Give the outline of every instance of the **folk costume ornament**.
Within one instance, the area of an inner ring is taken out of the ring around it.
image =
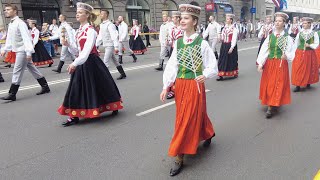
[[[200,17],[201,7],[189,4],[183,4],[179,5],[179,10],[182,16],[183,15],[192,15],[199,18]]]
[[[282,54],[284,54],[284,51],[285,53],[288,47],[288,39],[287,39],[288,37],[284,35],[283,35],[279,37],[278,42],[278,47],[282,50]],[[287,21],[287,20],[289,17],[286,13],[278,12],[276,14],[275,12],[275,17],[281,17],[285,20],[283,21]],[[282,65],[282,63],[283,59],[281,59],[280,68]]]

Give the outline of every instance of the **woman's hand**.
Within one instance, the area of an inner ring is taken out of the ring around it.
[[[258,71],[258,72],[262,73],[263,71],[263,67],[259,65],[257,69]]]
[[[72,64],[70,64],[67,69],[69,74],[73,73],[75,70],[76,68],[77,67]]]
[[[167,94],[167,90],[165,89],[163,90],[162,91],[160,95],[160,99],[164,104],[165,100]]]
[[[287,60],[287,57],[285,53],[284,52],[281,58],[283,60]]]
[[[199,75],[201,76],[197,76],[195,79],[197,83],[204,83],[206,79],[207,78],[203,75]]]
[[[228,54],[231,54],[233,52],[233,48],[230,48],[228,52]]]
[[[68,48],[69,44],[68,41],[64,38],[61,39],[61,43],[63,46],[67,46]]]

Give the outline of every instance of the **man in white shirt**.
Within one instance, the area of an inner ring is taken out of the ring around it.
[[[125,50],[129,51],[131,56],[133,57],[133,62],[136,62],[137,60],[137,59],[134,53],[131,49],[129,43],[128,29],[128,25],[124,22],[124,20],[122,16],[119,16],[118,18],[119,24],[118,28],[119,34],[119,63],[121,64],[123,63],[122,58],[123,52],[122,52],[124,47],[125,49]]]
[[[102,44],[105,49],[105,53],[104,58],[103,60],[106,66],[109,67],[109,60],[111,59],[113,63],[116,67],[120,74],[120,77],[117,78],[118,80],[126,78],[126,75],[122,67],[119,63],[115,57],[114,51],[118,52],[118,48],[119,44],[118,40],[119,36],[115,26],[108,18],[109,18],[109,11],[105,9],[101,9],[100,12],[100,17],[102,21],[101,25],[100,23],[100,28],[98,36],[96,41],[96,45],[97,47],[101,45]]]
[[[38,81],[42,88],[40,92],[37,93],[37,95],[45,94],[50,92],[49,87],[45,78],[35,66],[32,62],[32,53],[34,53],[34,48],[31,36],[27,26],[25,22],[20,19],[17,15],[18,9],[16,5],[6,4],[5,7],[5,15],[7,18],[11,18],[8,28],[8,32],[5,46],[1,50],[1,54],[2,58],[6,53],[6,52],[11,51],[16,53],[16,58],[13,71],[12,79],[12,83],[8,95],[1,99],[6,100],[16,101],[16,95],[18,91],[22,78],[26,68],[27,68],[34,78]]]
[[[73,28],[66,22],[66,16],[61,14],[60,13],[59,20],[61,23],[57,32],[59,32],[50,37],[50,40],[56,40],[62,37],[59,36],[64,36],[67,40],[69,44],[73,44],[71,43],[75,42],[75,36]],[[71,58],[73,61],[75,58],[74,54],[70,53],[70,52],[67,46],[62,46],[61,51],[60,61],[58,66],[57,69],[51,70],[58,73],[61,73],[61,70],[67,57]],[[62,32],[65,28],[66,32]]]
[[[163,14],[162,19],[163,19],[163,23],[160,27],[159,38],[161,48],[160,51],[159,66],[156,68],[155,69],[159,71],[163,71],[163,66],[164,60],[168,50],[169,32],[169,26],[171,26],[172,25],[168,25],[168,18],[167,14]]]
[[[247,25],[247,38],[248,38],[252,39],[252,35],[254,32],[254,28],[252,22],[251,24],[251,20],[248,20]]]
[[[220,41],[221,31],[221,26],[215,21],[215,17],[214,16],[210,16],[209,19],[210,24],[209,22],[207,29],[203,32],[203,39],[206,39],[208,36],[208,40],[209,44],[214,52],[216,59],[219,59],[218,56],[217,48],[216,48],[219,41]]]
[[[49,30],[54,37],[58,32],[59,30],[59,26],[57,25],[57,21],[58,20],[54,19],[53,18],[52,23],[49,27]],[[53,42],[52,45],[53,45],[51,50],[52,52],[52,57],[56,56],[54,55],[59,55],[58,50],[59,39],[51,41]]]

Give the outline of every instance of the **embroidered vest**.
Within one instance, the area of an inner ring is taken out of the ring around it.
[[[76,38],[77,36],[77,40],[80,47],[80,51],[82,51],[84,47],[85,43],[87,39],[87,32],[89,29],[90,28],[94,28],[91,25],[89,26],[83,31],[78,34],[77,34]],[[95,45],[94,45],[92,49],[90,54],[94,54],[99,55],[99,54]]]
[[[307,48],[304,47],[304,45],[305,43],[312,44],[314,43],[314,36],[306,42],[303,37],[302,33],[300,33],[299,40],[299,44],[298,49],[303,50],[313,50],[313,49],[309,47]],[[314,34],[314,32],[310,32],[313,34]]]
[[[202,41],[203,39],[199,36],[190,44],[185,44],[184,45],[183,38],[179,38],[177,41],[177,49],[178,53],[183,53],[183,49],[189,48],[187,47],[194,48],[195,46],[196,45],[201,46]],[[195,73],[191,70],[179,64],[178,73],[177,78],[188,79],[195,79]],[[183,57],[181,58],[188,56],[192,56],[194,60],[195,59],[198,58],[202,59],[201,52],[199,52],[191,54],[187,52],[183,54],[187,55],[186,56],[178,55],[178,57]],[[204,63],[201,63],[201,64],[197,70],[196,72],[197,76],[203,75],[202,74],[202,70],[203,72],[202,65]],[[198,56],[195,54],[200,54],[200,57],[196,57]],[[199,50],[201,51],[200,48]],[[178,60],[179,62],[179,59]]]
[[[282,50],[279,48],[278,43],[278,39],[274,34],[273,32],[269,37],[269,54],[268,58],[271,59],[275,58],[276,59],[281,59],[282,55]],[[283,35],[286,37],[288,37],[288,34],[286,33]]]

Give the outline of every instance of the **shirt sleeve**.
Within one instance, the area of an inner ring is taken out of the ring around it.
[[[173,49],[173,50],[172,54],[170,58],[167,63],[166,67],[164,71],[163,78],[163,89],[167,89],[173,85],[175,81],[178,71],[179,63],[178,65],[177,54],[177,40]]]
[[[122,33],[120,39],[121,41],[125,41],[127,39],[125,39],[127,35],[128,31],[128,26],[125,24],[123,24],[119,27],[121,27],[121,31]]]
[[[95,30],[91,28],[87,30],[87,37],[86,41],[82,50],[79,54],[79,55],[74,61],[72,64],[75,66],[77,66],[81,65],[86,62],[95,44],[95,40],[97,36],[97,34]]]
[[[11,50],[12,46],[11,41],[11,34],[13,34],[8,32],[6,35],[6,41],[5,45],[1,48],[1,52],[6,52],[10,50]]]
[[[135,40],[137,38],[140,32],[140,28],[138,27],[136,27],[136,29]]]
[[[262,27],[261,26],[259,33],[258,34],[258,38],[261,39],[264,35],[264,31]]]
[[[203,62],[203,67],[204,67],[203,71],[203,75],[207,78],[211,78],[217,75],[218,74],[218,70],[217,61],[214,54],[212,49],[210,47],[207,41],[202,41],[201,46],[201,51]]]
[[[117,39],[119,39],[119,35],[117,29],[116,31],[116,27],[115,25],[111,23],[108,27],[109,33],[110,31],[112,42],[113,40],[114,48],[118,49],[119,44],[119,40]]]
[[[286,51],[285,54],[287,56],[287,60],[289,61],[293,61],[295,56],[295,52],[294,41],[292,37],[290,36],[288,36],[287,39],[288,46]]]
[[[203,39],[206,39],[207,38],[209,34],[210,24],[209,24],[207,28],[203,33]]]
[[[39,37],[40,33],[38,29],[36,29],[34,33],[33,44],[34,46],[38,43],[39,39]]]
[[[234,27],[232,38],[231,44],[231,48],[234,48],[236,46],[238,35],[238,30],[235,28]]]
[[[314,35],[314,40],[313,44],[310,44],[310,47],[313,49],[317,49],[317,48],[319,45],[319,38],[318,33],[315,32]]]
[[[256,62],[257,62],[259,66],[263,66],[265,63],[269,55],[269,35],[265,40],[261,47],[260,51],[259,52],[258,57]]]
[[[57,33],[53,33],[55,34],[48,39],[52,40],[55,40],[60,38],[60,35],[62,27],[61,25],[56,32]]]
[[[100,27],[99,33],[96,40],[96,45],[97,47],[101,45],[103,43],[102,38],[102,32],[101,34],[102,30],[101,25]]]
[[[20,22],[22,23],[19,23],[18,27],[20,31],[22,39],[23,39],[24,47],[25,47],[25,51],[27,55],[27,56],[31,56],[34,51],[32,39],[27,26],[24,22]]]

